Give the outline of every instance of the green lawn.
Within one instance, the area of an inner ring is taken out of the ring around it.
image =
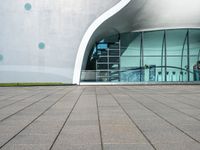
[[[68,84],[66,84],[57,82],[53,83],[55,82],[43,82],[45,83],[40,82],[37,82],[33,83],[0,83],[0,87],[8,87],[23,86],[64,86]]]

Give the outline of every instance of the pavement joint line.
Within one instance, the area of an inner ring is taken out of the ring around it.
[[[123,87],[123,88],[133,92],[137,92],[134,90],[138,90],[141,91],[141,89],[136,87],[134,87],[134,89],[126,87]],[[154,92],[154,90],[150,89],[148,89],[148,92],[139,92],[142,94],[148,94]],[[183,92],[175,92],[177,93],[173,92],[166,92],[163,94],[183,94]],[[191,95],[196,94],[200,94],[199,92],[186,92],[188,93],[184,92],[184,94]],[[186,96],[182,95],[180,95],[184,97]],[[162,92],[161,90],[160,92]]]
[[[97,95],[97,91],[95,86],[95,92],[96,100],[97,114],[98,118],[99,130],[100,138],[101,146],[101,150],[104,150],[104,146],[103,142],[102,131],[101,123],[100,119],[99,106]]]
[[[5,98],[1,100],[0,101],[1,102],[2,102],[11,98],[13,98],[19,96],[23,94],[29,94],[27,93],[32,92],[32,90],[27,89],[23,89],[27,91],[22,92],[22,93],[11,96]],[[35,90],[33,91],[36,92]],[[37,94],[38,93],[36,93],[36,94]]]
[[[56,136],[49,149],[50,150],[52,150],[57,140],[63,129],[66,124],[74,109],[79,100],[86,88],[84,88],[78,97],[71,110],[67,116],[67,117],[64,122],[61,128]]]
[[[8,99],[16,97],[26,93],[33,92],[30,90],[25,89],[23,90],[27,90],[22,92],[23,93],[13,95],[0,100],[0,102],[3,101],[8,100]],[[35,91],[34,90],[34,92],[35,92]],[[3,95],[2,94],[2,96],[3,96]]]
[[[194,105],[186,103],[181,101],[176,98],[174,98],[174,100],[183,104],[193,107],[193,108],[200,109],[200,107],[198,107]],[[180,112],[186,114],[184,115],[188,115],[188,116],[193,118],[194,119],[198,121],[200,121],[200,119],[192,116],[191,115],[176,109],[174,109]],[[158,92],[158,95],[164,97],[165,98],[169,98],[165,95],[163,95]],[[148,93],[143,93],[143,94],[147,96],[151,99],[154,100],[152,97],[145,94],[150,94]],[[173,110],[174,108],[170,106],[169,106],[166,104],[165,105],[172,108]],[[186,97],[182,95],[181,94],[182,97],[186,98],[188,97]],[[132,91],[130,89],[126,88],[127,90]],[[159,102],[160,101],[156,100],[155,101]],[[170,94],[168,93],[163,93],[166,94]],[[160,103],[162,103],[161,101]]]
[[[184,98],[189,98],[185,96],[185,94],[187,94],[188,95],[188,93],[184,93],[184,95],[181,95],[182,97],[184,97]],[[192,93],[197,95],[200,96],[200,93]],[[193,98],[192,96],[191,99],[193,99],[193,100],[198,100]],[[198,99],[199,100],[199,99]]]
[[[200,110],[200,107],[197,106],[192,104],[181,101],[176,98],[174,98],[175,100],[182,103],[192,107]],[[185,96],[185,98],[186,98],[186,97]],[[193,100],[194,100],[194,99],[193,98]]]
[[[150,140],[143,132],[137,124],[131,117],[129,114],[124,108],[121,104],[120,102],[119,104],[119,102],[116,98],[110,91],[108,88],[107,89],[109,93],[114,99],[120,107],[128,117],[130,120],[136,127],[141,133],[143,136],[152,147],[154,150],[158,150],[156,148]]]
[[[137,100],[125,91],[130,98],[134,101],[146,108],[146,109],[150,111],[156,115],[160,118],[162,119],[167,123],[174,127],[178,130],[182,132],[184,134],[190,138],[194,141],[200,144],[200,141],[197,140],[187,133],[172,123],[160,115],[156,112],[151,109],[141,102]],[[122,89],[124,88],[122,87],[121,87]]]
[[[74,91],[74,87],[72,90],[68,91],[61,97],[47,108],[34,119],[23,128],[17,133],[7,141],[3,144],[0,146],[0,150],[1,149],[11,141],[23,131],[35,121],[39,118],[46,112],[50,109],[61,100],[62,100],[63,96],[64,97],[73,91]]]
[[[26,97],[25,97],[14,102],[1,107],[0,108],[1,109],[3,109],[15,104],[19,102],[23,101],[36,95],[37,94],[43,93],[41,92],[37,92],[39,93],[34,93],[33,95]]]
[[[175,96],[174,100],[181,103],[192,107],[198,109],[200,109],[200,107],[198,107],[194,105],[187,103],[183,102],[180,100],[178,100]],[[164,93],[165,95],[160,94],[159,93],[158,91],[158,95],[164,97],[164,98],[168,98],[166,95],[166,94],[170,94],[168,93]],[[200,121],[200,119],[195,117],[194,119],[198,119],[196,120]],[[182,97],[186,98],[188,97],[186,97],[182,95],[181,94]],[[145,94],[150,94],[148,93],[143,93],[145,96]],[[148,95],[146,96],[150,97]],[[129,90],[131,89],[126,89]],[[153,100],[151,97],[150,98]],[[153,90],[152,89],[152,91],[153,91]],[[170,107],[171,107],[171,106],[170,105]]]
[[[173,110],[177,111],[178,112],[187,116],[190,117],[196,120],[195,120],[200,122],[200,119],[197,118],[189,114],[186,113],[173,107],[166,104],[162,102],[160,102],[160,101],[148,95],[145,94],[146,97],[149,97],[151,100],[155,101],[155,102],[160,103],[161,105],[163,105]],[[165,97],[161,95],[160,96]],[[165,98],[166,98],[166,97]]]
[[[54,92],[43,97],[38,99],[38,100],[28,105],[14,113],[0,120],[0,123],[6,120],[20,112],[30,107],[39,102],[40,102],[46,98],[54,94],[59,91],[60,91],[60,89],[55,91]],[[66,88],[61,89],[63,90]]]
[[[198,109],[200,109],[200,107],[199,107],[195,105],[184,102],[181,101],[176,98],[176,100],[188,105]],[[188,97],[183,96],[185,95],[180,95],[183,97],[188,99]],[[196,99],[194,99],[191,97],[192,100],[196,101]],[[200,102],[199,100],[198,102]]]
[[[22,93],[21,93],[13,96],[13,95],[0,100],[0,102],[2,102],[11,98],[13,98],[21,95],[25,93],[28,93],[26,92]]]
[[[41,92],[35,91],[34,90],[35,94],[31,95],[30,97],[29,96],[18,100],[19,101],[16,101],[13,103],[7,105],[11,105],[15,103],[16,102],[20,101],[21,99],[22,101],[33,96],[37,95],[36,94],[39,94],[45,91],[39,91]],[[21,93],[7,98],[6,99],[0,100],[0,102],[7,100],[11,98],[13,98],[19,96],[23,94],[28,94],[29,92],[33,92],[31,91],[26,92],[28,91]],[[4,108],[4,106],[2,108],[0,107],[1,110],[2,109]]]
[[[175,97],[173,97],[174,100],[181,103],[192,107],[200,110],[200,107],[196,106],[192,104],[187,103],[180,100]],[[162,96],[166,98],[168,97],[165,95],[160,95]],[[186,98],[188,97],[185,97],[182,95],[181,94],[182,97]],[[194,99],[193,98],[193,100],[194,100]]]

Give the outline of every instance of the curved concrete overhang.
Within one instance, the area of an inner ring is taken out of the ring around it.
[[[126,6],[132,0],[121,0],[120,2],[103,14],[92,23],[88,29],[83,37],[79,47],[76,59],[74,71],[73,80],[73,84],[80,84],[80,79],[82,66],[87,63],[85,59],[84,58],[88,56],[90,50],[93,44],[99,36],[100,37],[104,35],[100,34],[104,31],[98,33],[98,28],[100,28],[103,23],[110,18],[116,14]],[[115,30],[113,30],[114,28],[111,29],[106,31],[110,31],[108,35],[111,35],[115,33]]]
[[[113,27],[119,31],[120,33],[133,31],[148,30],[162,29],[171,28],[169,29],[176,28],[199,28],[200,26],[200,20],[198,19],[200,16],[200,1],[198,0],[175,0],[177,1],[171,0],[134,0],[136,1],[131,1],[128,6],[109,20],[107,20],[103,25],[102,23],[103,28]]]
[[[81,67],[85,68],[84,67],[86,63],[84,60],[87,60],[88,54],[92,47],[95,42],[107,36],[119,33],[131,32],[142,31],[147,31],[168,29],[183,28],[200,28],[200,19],[199,21],[200,13],[200,0],[123,0],[114,7],[115,8],[120,6],[120,10],[118,7],[118,11],[113,12],[114,14],[104,18],[106,20],[100,22],[96,28],[92,30],[92,32],[86,41],[84,36],[78,51],[85,54],[82,54],[82,60],[80,57],[80,53],[77,56],[75,69],[74,74],[74,83],[79,84],[80,80]],[[84,42],[85,46],[82,46]],[[106,13],[103,15],[107,15]]]

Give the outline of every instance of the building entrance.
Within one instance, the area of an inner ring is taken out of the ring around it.
[[[118,83],[120,82],[124,83],[153,82],[195,82],[200,80],[200,30],[196,29],[178,29],[174,30],[165,30],[142,32],[138,32],[122,33],[122,34],[104,38],[100,41],[97,41],[94,46],[89,55],[86,68],[82,68],[81,78],[81,82],[114,82]]]

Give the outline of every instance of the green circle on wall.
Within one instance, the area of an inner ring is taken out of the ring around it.
[[[45,49],[45,43],[44,42],[40,42],[38,46],[40,50],[41,49]]]
[[[26,3],[24,7],[26,9],[24,10],[30,11],[32,7],[33,6],[29,3]]]
[[[1,53],[0,55],[0,61],[4,60],[3,59],[3,55]]]

